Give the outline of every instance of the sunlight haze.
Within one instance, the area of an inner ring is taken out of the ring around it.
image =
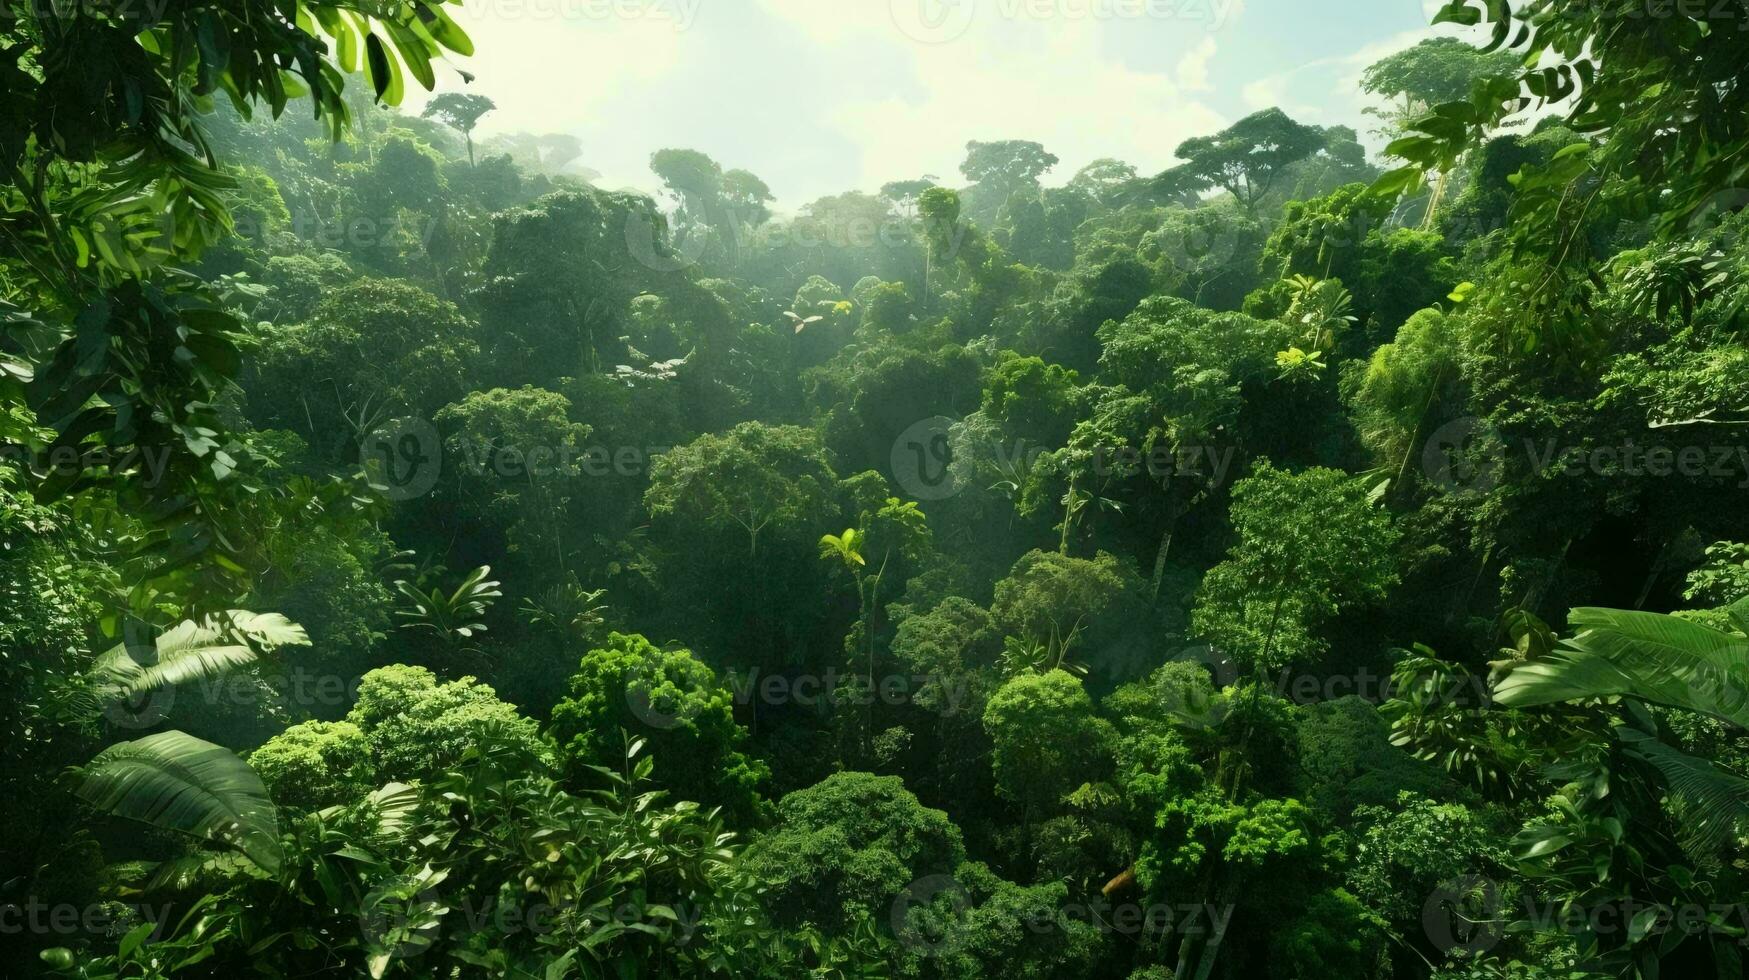
[[[1088,162],[1111,156],[1153,174],[1171,165],[1177,144],[1275,104],[1306,124],[1354,126],[1376,150],[1357,80],[1367,64],[1435,33],[1421,0],[1359,0],[1324,6],[1287,0],[466,0],[458,17],[475,41],[479,54],[453,63],[476,76],[471,86],[440,68],[438,91],[471,90],[491,97],[499,107],[479,124],[480,138],[517,131],[570,133],[585,149],[574,166],[599,171],[599,186],[656,192],[661,185],[648,171],[649,154],[663,147],[688,147],[762,176],[776,194],[775,210],[787,213],[822,195],[930,174],[954,184],[967,140],[1034,139],[1062,159],[1045,183],[1062,183]]]

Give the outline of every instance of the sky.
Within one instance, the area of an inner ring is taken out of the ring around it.
[[[569,132],[584,145],[578,165],[600,172],[600,186],[655,191],[648,156],[666,146],[702,150],[726,168],[749,169],[771,185],[779,212],[791,212],[817,197],[927,175],[955,184],[967,140],[1035,139],[1062,160],[1046,181],[1061,183],[1090,161],[1115,156],[1150,174],[1172,165],[1174,148],[1187,137],[1214,132],[1253,111],[1276,104],[1303,123],[1371,128],[1358,78],[1367,64],[1435,33],[1427,25],[1435,0],[634,0],[465,0],[457,18],[475,40],[476,54],[439,71],[439,91],[465,89],[490,96],[500,107],[479,123],[476,140],[507,132]],[[417,112],[423,99],[409,96],[408,109]],[[477,76],[466,85],[457,68]]]

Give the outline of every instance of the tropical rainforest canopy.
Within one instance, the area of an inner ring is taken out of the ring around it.
[[[685,147],[650,154],[659,195],[601,189],[585,178],[590,148],[567,134],[476,135],[495,110],[488,78],[396,111],[475,45],[442,0],[0,1],[0,711],[0,974],[19,977],[563,977],[1744,978],[1749,926],[1749,38],[1746,0],[1450,0],[1436,14],[1478,40],[1441,36],[1389,54],[1359,76],[1383,138],[1261,110],[1153,161],[1099,160],[1069,176],[1037,141],[970,142],[959,175],[908,178],[783,210],[761,177]]]

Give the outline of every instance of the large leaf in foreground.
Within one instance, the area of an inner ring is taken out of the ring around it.
[[[1672,794],[1684,801],[1680,821],[1685,838],[1697,844],[1703,852],[1710,853],[1728,842],[1744,828],[1749,827],[1749,780],[1717,767],[1708,761],[1685,753],[1629,726],[1621,726],[1617,735],[1628,753],[1656,768],[1664,778]]]
[[[1569,619],[1577,634],[1548,655],[1511,664],[1494,685],[1495,698],[1509,707],[1525,707],[1608,697],[1626,697],[1707,715],[1749,729],[1749,636],[1723,632],[1673,616],[1624,610],[1583,608],[1573,610]]]
[[[278,871],[282,856],[276,810],[257,774],[234,752],[179,731],[168,731],[108,747],[82,769],[77,794],[95,807],[111,814],[235,847],[267,871]]]

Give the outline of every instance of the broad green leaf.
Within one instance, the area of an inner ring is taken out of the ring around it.
[[[80,798],[106,813],[234,847],[268,872],[277,872],[282,859],[277,812],[257,774],[238,756],[229,750],[178,731],[168,731],[108,747],[81,770],[77,791]]]
[[[1643,612],[1581,607],[1572,611],[1569,622],[1579,632],[1548,656],[1510,663],[1495,685],[1495,697],[1506,706],[1525,707],[1611,697],[1627,697],[1713,716],[1742,728],[1749,728],[1749,636],[1722,632],[1672,616]]]
[[[1719,768],[1709,761],[1687,754],[1629,726],[1621,726],[1616,734],[1629,754],[1653,766],[1664,778],[1672,794],[1683,801],[1680,824],[1683,835],[1705,853],[1710,853],[1749,829],[1749,780]]]

